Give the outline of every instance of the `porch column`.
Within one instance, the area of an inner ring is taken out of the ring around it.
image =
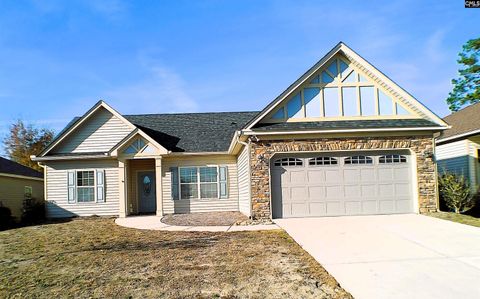
[[[125,185],[125,162],[119,160],[118,163],[118,172],[119,202],[119,217],[123,218],[126,217],[126,206]]]
[[[162,159],[163,158],[159,157],[155,159],[155,163],[156,193],[156,215],[161,217],[162,216],[163,216],[163,200],[162,185]]]

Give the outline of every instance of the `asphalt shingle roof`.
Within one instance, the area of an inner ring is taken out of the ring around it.
[[[477,130],[480,130],[480,103],[477,103],[466,107],[443,118],[443,120],[449,124],[453,128],[443,131],[437,140],[440,141],[443,139]]]
[[[439,127],[436,123],[423,119],[385,119],[381,120],[356,120],[334,121],[304,122],[290,122],[270,124],[260,124],[251,130],[256,131],[282,131],[305,130],[312,130],[316,129],[319,130],[352,129],[362,129],[385,128],[401,128],[424,127]]]
[[[124,117],[151,137],[168,150],[179,152],[214,152],[227,151],[236,130],[240,130],[246,123],[258,114],[258,112],[219,112],[217,113],[193,113],[169,114],[124,115]]]
[[[0,157],[0,173],[26,176],[38,178],[43,178],[43,173],[37,171],[28,167],[22,165],[13,161]]]

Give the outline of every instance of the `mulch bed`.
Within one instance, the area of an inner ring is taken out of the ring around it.
[[[166,215],[162,218],[162,222],[169,225],[186,226],[229,226],[248,220],[248,217],[239,212],[206,212],[202,213],[178,214],[172,214]]]

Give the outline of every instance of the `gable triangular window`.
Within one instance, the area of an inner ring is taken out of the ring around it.
[[[343,56],[337,55],[327,64],[325,68],[321,69],[315,74],[311,78],[304,86],[290,97],[269,116],[272,121],[308,118],[324,118],[337,119],[335,118],[382,117],[411,116],[413,115],[405,105],[401,102],[395,99],[376,83],[372,81],[365,75],[360,73],[362,71],[356,68]]]
[[[137,138],[139,139],[134,140],[130,146],[126,148],[123,152],[125,154],[136,154],[141,152],[145,152],[146,149],[150,147],[150,146],[146,144],[146,142],[141,138]]]

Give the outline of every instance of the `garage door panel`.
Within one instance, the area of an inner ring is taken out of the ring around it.
[[[323,200],[326,198],[325,193],[325,187],[321,186],[310,186],[312,187],[308,187],[309,197],[312,200],[318,201],[319,200]]]
[[[349,201],[345,202],[345,210],[347,215],[356,215],[361,214],[361,202],[357,201]]]
[[[410,158],[406,159],[390,154],[372,154],[372,152],[351,152],[353,153],[303,154],[289,156],[299,162],[293,165],[281,166],[272,166],[272,211],[275,217],[335,216],[340,215],[358,215],[404,213],[413,212],[412,190]],[[332,159],[328,155],[334,156],[335,163],[331,163]],[[344,163],[348,156],[348,164]]]
[[[318,183],[322,183],[326,181],[325,178],[325,173],[324,171],[319,169],[314,169],[316,170],[307,170],[308,178],[308,183],[312,183],[313,184]]]
[[[299,187],[294,187],[290,188],[290,200],[295,202],[296,201],[306,201],[308,198],[307,191],[306,193],[307,187],[301,186]]]
[[[326,190],[325,198],[330,199],[335,199],[340,197],[343,198],[343,196],[344,198],[343,187],[336,185],[334,186],[326,186],[325,190]]]
[[[309,206],[310,209],[309,214],[312,215],[323,216],[327,215],[326,210],[326,203],[324,202],[311,202]]]
[[[395,211],[396,205],[395,200],[380,200],[379,203],[379,213],[384,214],[390,214],[395,213]]]
[[[327,202],[326,205],[326,214],[332,216],[341,215],[345,215],[345,213],[344,202],[336,201],[332,202]]]
[[[378,169],[378,180],[381,181],[390,181],[394,179],[394,172],[392,168],[382,168]]]
[[[300,217],[309,215],[308,210],[308,204],[306,203],[293,203],[291,206],[291,212],[293,216],[300,216]]]
[[[361,190],[361,196],[364,198],[372,198],[376,197],[376,185],[372,184],[368,185],[362,185],[360,186]]]
[[[290,176],[290,184],[296,184],[301,183],[299,184],[304,184],[306,180],[306,174],[304,170],[293,170],[289,172]]]
[[[395,187],[394,189],[394,184],[379,184],[378,188],[379,192],[379,196],[381,197],[385,197],[394,196],[395,192],[394,193]]]
[[[345,185],[344,187],[345,197],[347,198],[354,197],[358,197],[361,193],[361,187],[358,185]]]
[[[395,186],[395,192],[396,196],[409,196],[411,192],[411,185],[408,183],[396,183]]]
[[[378,206],[378,202],[375,200],[365,200],[361,202],[362,208],[362,214],[374,214],[378,213],[377,206]]]
[[[396,180],[402,180],[402,181],[406,180],[409,176],[409,172],[410,172],[408,168],[406,167],[402,168],[395,168],[393,169],[394,175],[393,179]]]
[[[360,170],[358,169],[344,169],[343,173],[344,177],[344,181],[345,183],[358,182],[360,179]]]
[[[340,170],[336,169],[327,169],[329,170],[325,170],[325,181],[328,182],[339,182],[343,181],[343,179]]]
[[[376,181],[375,170],[376,169],[372,168],[370,169],[361,169],[360,172],[360,177],[362,182],[369,182]]]

